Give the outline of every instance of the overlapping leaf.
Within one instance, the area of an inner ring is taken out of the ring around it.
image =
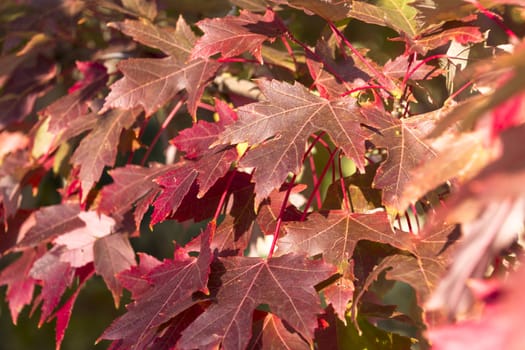
[[[256,324],[254,324],[255,328],[249,345],[247,349],[253,350],[262,348],[277,349],[290,349],[305,350],[310,349],[309,345],[296,333],[292,333],[280,319],[273,315],[269,314]]]
[[[98,181],[102,173],[105,166],[113,166],[117,153],[117,148],[122,130],[130,127],[135,121],[138,115],[139,110],[119,110],[115,109],[100,117],[95,125],[93,130],[83,139],[71,158],[71,162],[80,166],[79,178],[82,184],[82,189],[83,199],[85,199],[94,183]]]
[[[196,43],[191,56],[193,58],[207,58],[217,53],[221,53],[222,56],[226,58],[237,56],[245,52],[250,52],[259,62],[263,62],[261,51],[262,43],[268,40],[273,41],[275,37],[283,33],[285,30],[276,19],[274,11],[269,11],[263,16],[247,11],[241,11],[239,16],[229,16],[221,18],[210,19],[206,19],[199,22],[197,24],[204,34]]]
[[[115,320],[109,328],[105,330],[101,338],[106,339],[121,340],[123,345],[129,349],[140,349],[148,347],[159,334],[163,324],[184,311],[196,303],[192,296],[193,292],[207,292],[206,288],[212,255],[209,246],[209,234],[204,233],[201,237],[202,241],[199,258],[190,258],[185,251],[180,248],[176,251],[173,259],[166,260],[152,269],[142,278],[150,284],[149,288],[143,290],[132,304],[128,305],[126,314]]]
[[[17,245],[18,248],[25,248],[38,246],[40,244],[49,241],[55,237],[81,227],[85,227],[86,223],[78,216],[80,212],[80,208],[78,204],[60,204],[39,209],[35,214],[35,225],[31,227],[31,228]]]
[[[411,252],[412,256],[402,255],[396,255],[386,258],[381,265],[391,267],[387,272],[387,278],[402,281],[411,285],[416,291],[420,301],[426,300],[430,294],[435,290],[439,281],[443,277],[450,262],[451,256],[456,247],[452,244],[458,239],[458,230],[455,231],[453,226],[443,226],[445,225],[426,232],[420,236],[412,236],[411,245],[407,250]]]
[[[185,157],[194,160],[194,162],[189,162],[188,166],[193,168],[198,172],[197,181],[199,187],[198,198],[202,197],[216,182],[220,178],[229,170],[233,161],[237,159],[237,151],[231,147],[216,146],[212,147],[212,145],[219,137],[224,128],[233,123],[238,118],[235,113],[224,101],[216,100],[216,109],[220,119],[217,123],[212,123],[204,121],[199,121],[190,128],[185,129],[180,132],[178,136],[171,141],[179,149],[186,153]]]
[[[424,162],[435,157],[435,153],[424,139],[431,130],[435,124],[435,115],[423,115],[406,119],[397,119],[389,113],[375,108],[362,109],[363,114],[368,118],[369,123],[377,127],[377,131],[371,138],[376,147],[385,147],[388,154],[386,159],[380,166],[374,180],[374,187],[382,189],[383,202],[388,210],[397,211],[404,209],[400,201],[405,187],[412,179],[412,170]]]
[[[279,187],[286,178],[289,172],[297,173],[301,166],[307,139],[313,133],[323,130],[327,132],[337,145],[341,147],[348,156],[352,158],[361,170],[364,166],[364,137],[360,126],[361,118],[357,111],[357,107],[354,99],[349,97],[331,101],[313,95],[299,83],[291,84],[275,81],[260,81],[260,89],[268,100],[244,106],[238,109],[239,120],[226,128],[219,140],[224,143],[237,143],[246,142],[250,145],[259,145],[249,151],[240,162],[241,166],[256,167],[254,178],[257,197],[255,201],[259,202],[264,198],[274,189]]]
[[[76,119],[89,113],[89,104],[92,99],[99,90],[106,86],[108,76],[105,67],[99,63],[89,62],[77,62],[77,69],[84,74],[84,78],[71,87],[69,94],[59,99],[44,109],[40,114],[50,116],[51,120],[49,126],[50,131],[56,133],[65,128]]]
[[[330,211],[326,217],[320,214],[312,214],[307,221],[290,223],[285,226],[287,235],[278,241],[279,251],[286,253],[292,251],[303,251],[312,256],[322,253],[327,261],[335,265],[341,265],[351,259],[355,246],[359,240],[368,240],[388,244],[401,249],[405,249],[407,242],[407,235],[402,232],[393,230],[385,212],[381,212],[366,214],[350,214],[343,212]]]
[[[415,1],[399,0],[379,0],[372,3],[363,1],[353,1],[348,16],[353,17],[365,22],[389,27],[400,33],[404,33],[411,37],[416,36],[420,31],[423,24],[418,17],[418,12],[412,4]]]
[[[135,264],[135,253],[128,239],[125,235],[116,233],[106,236],[96,240],[93,245],[94,268],[97,273],[102,276],[106,284],[112,293],[117,308],[120,302],[120,297],[122,293],[122,287],[120,281],[116,278],[117,274],[128,269]]]
[[[125,167],[120,167],[110,171],[110,175],[113,177],[114,183],[103,188],[101,200],[98,207],[99,211],[109,214],[115,217],[121,217],[127,212],[131,210],[135,204],[143,209],[135,211],[135,222],[139,224],[145,212],[160,190],[159,185],[153,180],[176,167],[176,165],[168,166],[155,166],[148,168],[132,165],[128,165]]]
[[[154,225],[164,220],[169,215],[179,207],[184,197],[190,190],[198,174],[196,170],[183,163],[156,178],[155,181],[161,188],[160,193],[153,203],[154,209],[151,219],[151,225]]]
[[[148,116],[156,111],[184,89],[188,94],[188,107],[192,115],[195,115],[198,102],[208,81],[213,77],[220,64],[208,59],[195,59],[187,62],[190,56],[190,51],[196,40],[195,36],[182,17],[180,17],[174,30],[170,28],[157,28],[153,25],[145,22],[129,21],[114,24],[113,25],[140,42],[160,49],[170,56],[165,58],[153,59],[130,59],[120,62],[118,67],[124,75],[122,79],[113,84],[102,111],[112,108],[130,109],[141,105]]]
[[[211,274],[216,278],[214,284],[218,289],[215,302],[183,332],[179,345],[183,349],[216,346],[220,344],[226,349],[235,348],[246,348],[250,339],[252,313],[259,304],[267,304],[273,314],[284,320],[299,333],[308,339],[312,338],[316,324],[317,314],[321,313],[319,298],[314,286],[327,278],[334,272],[334,268],[319,260],[310,260],[301,255],[290,254],[266,260],[257,258],[235,257],[220,259]]]
[[[0,274],[0,285],[7,285],[6,299],[9,303],[9,307],[13,323],[16,324],[20,313],[23,307],[31,303],[35,287],[37,281],[31,277],[29,273],[34,262],[41,257],[44,252],[43,249],[32,249],[30,250],[26,250],[18,259],[11,263],[8,267],[4,268]]]

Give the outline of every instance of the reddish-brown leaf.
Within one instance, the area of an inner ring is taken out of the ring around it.
[[[7,285],[6,301],[9,303],[9,307],[13,323],[16,325],[17,323],[18,316],[24,306],[30,304],[33,298],[34,287],[37,281],[29,275],[30,270],[36,260],[41,257],[44,252],[42,249],[28,249],[15,261],[1,271],[0,276],[0,285]]]
[[[412,170],[423,163],[435,157],[435,151],[423,140],[433,127],[435,123],[433,114],[417,116],[406,119],[398,119],[389,113],[375,108],[366,108],[361,111],[368,119],[369,123],[377,128],[377,132],[372,136],[372,140],[376,147],[386,148],[388,154],[386,159],[380,166],[374,179],[374,187],[382,189],[383,202],[387,210],[396,212],[402,209],[401,197],[406,186],[412,179]]]
[[[271,314],[267,314],[265,318],[253,324],[255,329],[247,349],[253,350],[264,349],[284,349],[305,350],[310,349],[309,344],[302,339],[299,334],[292,331],[289,326],[285,325],[281,319]]]
[[[133,208],[134,203],[138,206],[142,204],[147,207],[156,196],[161,187],[153,180],[177,166],[155,166],[148,168],[135,165],[129,165],[117,168],[109,172],[115,183],[103,187],[101,200],[98,209],[102,212],[116,216],[122,216]],[[139,217],[134,217],[138,225],[146,211],[141,211]]]
[[[77,68],[83,73],[84,78],[73,85],[70,89],[69,94],[60,98],[40,112],[41,115],[50,116],[49,131],[56,133],[65,128],[74,120],[89,113],[89,103],[97,92],[107,85],[108,76],[105,67],[101,64],[90,62],[77,62]]]
[[[154,206],[154,210],[151,216],[151,221],[150,225],[154,225],[162,221],[172,213],[176,211],[187,193],[189,192],[198,174],[197,171],[186,163],[180,163],[178,167],[171,170],[161,175],[154,180],[161,188],[158,196],[152,204]]]
[[[152,114],[169,101],[177,94],[185,89],[188,94],[188,107],[191,114],[195,115],[198,103],[207,83],[214,75],[220,64],[208,59],[196,59],[186,62],[189,58],[188,45],[194,44],[195,38],[191,30],[181,16],[177,23],[175,32],[161,28],[152,30],[151,25],[136,21],[128,21],[118,25],[127,33],[133,36],[135,40],[161,48],[169,54],[167,58],[151,59],[130,59],[120,62],[118,67],[125,76],[111,86],[111,93],[107,96],[102,112],[110,108],[117,108],[130,109],[141,105],[148,116]]]
[[[364,143],[365,139],[360,126],[362,117],[358,114],[356,101],[350,97],[330,101],[316,96],[311,93],[303,86],[297,82],[293,85],[274,80],[260,82],[261,91],[267,97],[266,101],[246,105],[238,109],[239,120],[226,128],[220,138],[220,142],[227,143],[236,143],[247,142],[250,146],[259,145],[247,151],[246,155],[240,160],[240,166],[251,167],[256,167],[254,177],[257,203],[269,195],[273,189],[278,188],[286,178],[290,172],[296,173],[300,170],[307,141],[311,134],[322,130],[327,132],[338,146],[342,148],[347,156],[353,159],[359,169],[364,169]]]
[[[345,265],[352,257],[355,246],[359,240],[366,240],[388,244],[401,249],[406,247],[408,239],[406,232],[394,231],[391,226],[386,212],[382,211],[374,213],[364,214],[347,213],[343,211],[331,211],[325,216],[317,213],[309,216],[308,220],[301,222],[293,222],[285,225],[287,235],[280,239],[277,244],[280,252],[287,253],[293,251],[305,251],[310,257],[319,254],[323,254],[324,259],[337,266]]]
[[[417,52],[424,55],[429,51],[450,43],[451,39],[459,43],[465,45],[465,44],[478,43],[485,39],[479,28],[472,26],[463,26],[445,30],[418,38],[414,40],[414,43],[411,43],[411,48]]]
[[[199,291],[206,293],[209,272],[212,255],[209,245],[210,235],[205,233],[200,236],[202,240],[199,258],[191,258],[184,249],[178,248],[173,259],[166,260],[151,269],[144,278],[150,285],[147,290],[142,290],[137,300],[127,306],[127,312],[112,323],[110,327],[106,329],[101,338],[115,340],[122,339],[122,345],[129,349],[140,349],[147,348],[162,330],[163,324],[195,304],[196,300],[192,298],[192,294]]]
[[[128,237],[122,234],[116,233],[101,238],[96,240],[93,245],[94,267],[96,272],[101,275],[112,294],[116,307],[118,308],[122,291],[122,287],[120,282],[117,278],[117,274],[128,269],[136,264],[135,259],[135,253],[130,244]]]
[[[148,281],[147,276],[154,268],[162,264],[162,262],[151,256],[145,253],[138,252],[139,260],[139,264],[121,272],[116,276],[124,288],[130,291],[133,300],[138,300],[142,295],[148,291],[151,285]]]
[[[443,226],[435,228],[420,235],[411,235],[411,244],[407,248],[413,255],[395,255],[385,258],[381,265],[391,267],[387,272],[387,278],[402,281],[411,285],[416,291],[419,301],[424,301],[435,289],[439,281],[443,277],[450,262],[452,254],[455,249],[454,243],[458,238],[458,231],[450,226]]]
[[[139,113],[138,109],[130,110],[118,110],[116,109],[109,112],[105,116],[100,116],[92,131],[83,139],[71,158],[72,163],[80,166],[79,178],[82,185],[82,196],[84,201],[93,185],[93,184],[99,180],[105,166],[113,166],[117,153],[117,149],[122,130],[130,127],[135,121]]]
[[[310,260],[301,255],[288,254],[283,256],[266,260],[257,258],[235,257],[221,258],[215,265],[215,270],[211,271],[218,289],[215,302],[183,332],[179,345],[183,349],[191,349],[196,347],[205,348],[221,344],[225,349],[243,349],[249,344],[252,320],[252,313],[259,304],[267,304],[273,314],[284,320],[299,333],[308,339],[313,338],[317,315],[321,313],[319,296],[315,290],[314,286],[326,279],[335,272],[334,268],[319,260]]]
[[[48,241],[60,235],[85,226],[87,224],[79,217],[80,209],[78,204],[74,204],[60,204],[42,208],[35,212],[35,224],[25,235],[17,245],[17,248],[23,248],[34,247],[40,244]]]
[[[239,16],[229,16],[221,18],[207,19],[200,21],[197,24],[204,34],[197,42],[192,52],[192,58],[207,58],[217,53],[221,53],[222,56],[226,58],[237,56],[245,52],[250,52],[262,65],[263,61],[261,51],[262,43],[268,40],[272,41],[278,36],[284,33],[284,29],[278,20],[275,19],[275,13],[272,11],[267,11],[264,16],[259,15],[242,9]]]
[[[41,309],[41,314],[39,324],[40,325],[47,321],[58,304],[67,287],[71,285],[74,275],[74,269],[72,269],[69,263],[61,261],[59,257],[49,250],[47,253],[35,261],[30,271],[30,276],[35,279],[40,281],[42,288],[39,297],[43,302]],[[34,302],[35,307],[40,303]]]
[[[315,54],[307,52],[306,61],[310,74],[321,96],[328,98],[337,98],[352,89],[364,84],[371,78],[368,75],[359,69],[351,58],[336,60],[325,42],[319,41],[316,46]]]

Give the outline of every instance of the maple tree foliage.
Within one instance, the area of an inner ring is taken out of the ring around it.
[[[525,1],[478,1],[362,0],[228,0],[212,2],[153,0],[7,0],[0,4],[1,33],[0,72],[0,281],[13,325],[19,324],[27,308],[40,325],[55,322],[55,348],[65,347],[80,301],[92,283],[103,284],[118,313],[92,341],[109,349],[346,349],[350,348],[399,349],[522,348],[525,341],[517,326],[524,319],[519,294],[524,281],[521,254],[525,219],[524,154],[521,142],[525,135],[524,42]],[[147,245],[148,241],[171,251],[167,258]],[[157,231],[169,231],[168,241]]]

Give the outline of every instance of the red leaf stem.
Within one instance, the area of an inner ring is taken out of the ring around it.
[[[308,213],[308,209],[310,206],[314,198],[316,193],[319,192],[319,188],[328,170],[333,163],[333,160],[335,155],[338,151],[338,149],[334,149],[330,154],[330,156],[326,164],[321,173],[317,182],[315,183],[314,188],[311,194],[308,199],[301,217],[299,221],[303,221],[305,220]]]
[[[170,113],[164,121],[148,148],[140,163],[143,166],[151,153],[155,145],[158,141],[160,137],[171,121],[180,109],[184,103],[183,99],[179,99],[178,101]]]
[[[493,12],[489,10],[476,0],[468,0],[468,2],[472,3],[474,6],[488,18],[491,20],[505,32],[509,37],[511,42],[512,42],[516,43],[520,41],[519,37],[501,20],[500,16],[497,15]]]
[[[268,254],[267,259],[271,259],[273,255],[276,245],[276,243],[279,238],[279,234],[282,223],[283,217],[286,209],[290,194],[293,188],[293,184],[294,184],[297,176],[295,173],[289,183],[289,186],[285,194],[280,210],[276,225],[273,236],[273,238],[270,249]]]
[[[379,71],[354,47],[343,34],[332,22],[328,21],[328,25],[329,25],[333,33],[340,38],[343,42],[362,63],[373,73],[375,81],[376,80],[381,84],[382,84],[385,91],[389,91],[389,90],[394,88],[390,82],[385,78],[383,74]]]
[[[216,222],[220,214],[220,212],[225,203],[226,197],[229,191],[231,184],[236,173],[235,171],[232,171],[229,176],[227,182],[227,183],[223,191],[212,220],[212,221]]]
[[[342,170],[342,165],[341,158],[342,156],[340,152],[339,156],[338,167],[339,176],[339,180],[341,187],[341,188],[343,195],[343,199],[344,209],[347,211],[352,210],[350,211],[354,212],[354,209],[350,199],[344,182],[344,178]]]

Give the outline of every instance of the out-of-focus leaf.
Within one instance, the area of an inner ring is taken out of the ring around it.
[[[157,15],[157,5],[156,0],[122,0],[122,4],[127,8],[146,18],[150,20],[154,20]]]

